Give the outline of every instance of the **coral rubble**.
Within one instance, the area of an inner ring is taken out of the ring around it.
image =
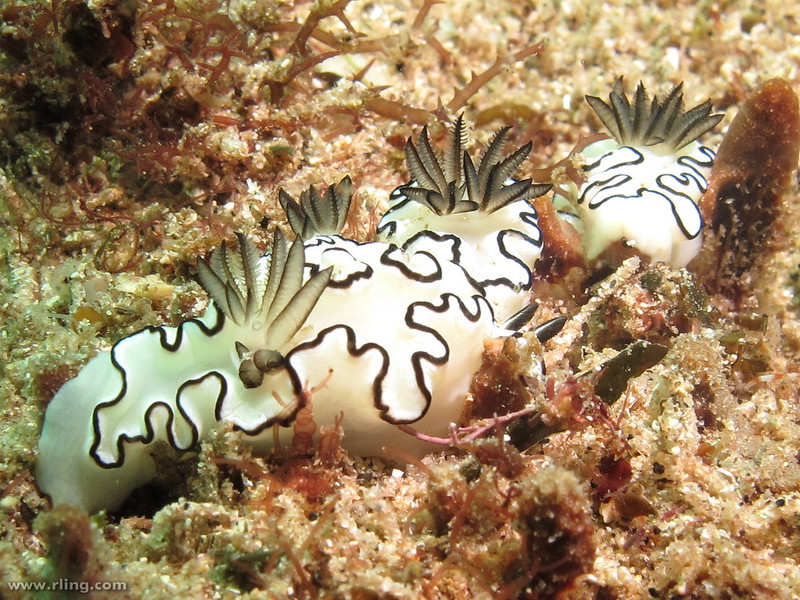
[[[800,252],[796,185],[798,53],[794,40],[800,9],[792,3],[596,3],[430,2],[188,0],[16,0],[0,6],[0,319],[0,584],[2,597],[31,597],[10,582],[88,584],[90,598],[559,598],[791,598],[800,596],[800,399]],[[582,97],[605,95],[619,73],[660,95],[682,80],[688,103],[709,98],[725,118],[703,142],[721,149],[701,209],[711,228],[699,260],[684,270],[631,257],[599,271],[570,249],[577,238],[542,196],[536,203],[544,238],[561,240],[536,268],[537,321],[567,314],[563,330],[543,346],[526,331],[506,344],[486,344],[480,377],[473,381],[467,422],[441,450],[420,460],[395,453],[397,461],[352,457],[342,450],[341,428],[327,426],[316,445],[307,443],[310,423],[298,423],[295,445],[257,456],[232,427],[218,428],[194,451],[179,455],[166,444],[153,452],[158,476],[114,513],[89,516],[74,507],[51,507],[34,483],[35,447],[44,410],[55,392],[98,352],[146,325],[171,324],[202,314],[209,300],[190,275],[198,260],[240,230],[251,231],[261,247],[277,228],[289,232],[277,195],[352,176],[357,208],[343,226],[352,238],[366,242],[388,206],[389,191],[407,181],[403,147],[426,124],[433,147],[442,147],[448,121],[461,111],[476,124],[476,143],[484,146],[497,126],[509,126],[512,144],[533,146],[520,177],[549,173],[557,186],[570,181],[574,164],[560,161],[591,132],[592,116]],[[493,403],[516,419],[494,418]]]

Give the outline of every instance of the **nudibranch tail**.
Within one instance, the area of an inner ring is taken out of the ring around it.
[[[607,102],[596,96],[586,96],[587,102],[620,145],[647,146],[663,144],[671,150],[676,151],[696,140],[716,126],[723,117],[723,114],[711,114],[712,106],[708,100],[684,112],[684,105],[682,83],[675,86],[662,102],[654,95],[650,101],[642,82],[638,84],[632,104],[624,91],[623,78],[619,77],[616,82]]]
[[[212,307],[202,319],[190,319],[175,327],[148,327],[117,342],[110,351],[101,352],[91,360],[77,376],[61,387],[48,406],[39,443],[36,477],[42,490],[51,495],[55,504],[70,503],[90,511],[117,507],[134,488],[151,480],[156,471],[148,446],[161,440],[180,452],[192,449],[216,424],[218,407],[230,389],[234,371],[227,369],[231,331],[220,309]]]

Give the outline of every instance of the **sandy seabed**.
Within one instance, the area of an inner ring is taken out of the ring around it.
[[[524,177],[561,161],[581,138],[601,130],[583,95],[607,96],[617,76],[661,95],[682,80],[688,105],[709,99],[725,119],[703,142],[714,149],[754,86],[778,76],[799,90],[800,5],[789,2],[401,2],[279,2],[266,0],[121,2],[99,0],[0,4],[0,294],[0,408],[0,578],[3,597],[31,597],[8,587],[9,581],[57,584],[36,597],[191,598],[800,598],[800,404],[797,391],[800,351],[796,178],[783,194],[781,251],[766,256],[736,302],[708,292],[699,273],[629,259],[584,290],[571,279],[536,286],[541,318],[562,314],[571,318],[541,354],[550,381],[530,385],[528,402],[563,428],[521,452],[490,439],[467,448],[445,450],[400,468],[383,460],[352,458],[334,449],[322,455],[255,457],[232,431],[221,431],[164,473],[161,489],[135,495],[118,514],[88,516],[74,508],[51,509],[32,478],[41,419],[50,397],[96,353],[147,324],[172,324],[203,312],[208,299],[191,277],[191,266],[239,229],[265,245],[273,227],[286,225],[277,202],[278,186],[296,195],[308,185],[329,185],[349,173],[356,187],[355,208],[348,225],[352,238],[367,240],[393,188],[407,179],[402,146],[428,122],[435,143],[442,143],[448,121],[463,111],[479,149],[499,126],[512,125],[514,143],[534,142]],[[634,379],[613,405],[599,402],[586,375],[640,339],[667,347],[666,355]],[[514,356],[503,366],[489,360],[475,395],[521,393],[503,386],[502,373],[515,374],[530,357]],[[88,583],[95,591],[64,592],[65,582]],[[125,590],[103,590],[120,581]]]

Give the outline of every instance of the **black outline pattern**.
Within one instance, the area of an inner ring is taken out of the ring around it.
[[[521,257],[514,254],[507,249],[504,239],[510,235],[517,235],[535,248],[540,250],[543,245],[543,238],[541,230],[538,226],[538,215],[535,209],[526,202],[525,210],[521,210],[517,215],[522,222],[536,230],[538,234],[536,240],[521,230],[508,228],[497,231],[495,239],[498,254],[504,258],[509,260],[523,269],[525,274],[524,281],[518,283],[514,282],[508,277],[489,278],[481,280],[474,277],[467,265],[462,263],[462,253],[460,249],[463,240],[456,234],[448,231],[430,230],[423,229],[413,234],[406,240],[402,242],[403,249],[407,249],[421,236],[438,236],[438,239],[452,239],[457,242],[456,246],[457,251],[452,260],[462,267],[471,281],[482,288],[501,286],[514,290],[530,290],[533,283],[533,265],[528,265]],[[382,223],[392,212],[399,210],[406,206],[420,204],[405,197],[401,191],[405,185],[395,189],[392,194],[397,202],[387,212],[381,220],[381,224],[378,229],[378,234],[388,238],[396,236],[398,217]],[[507,204],[504,209],[512,204]]]
[[[357,281],[364,279],[370,279],[374,273],[373,268],[367,263],[355,257],[349,249],[339,244],[339,241],[344,241],[356,245],[357,247],[369,244],[371,242],[360,243],[337,235],[333,236],[324,235],[320,236],[316,236],[306,243],[306,248],[320,248],[324,243],[330,246],[321,250],[320,257],[322,257],[329,252],[343,252],[348,254],[354,263],[360,264],[363,268],[359,270],[355,270],[342,279],[336,278],[336,274],[332,274],[331,278],[328,283],[328,287],[342,289],[346,289],[350,287]],[[306,262],[305,267],[309,269],[310,276],[313,276],[322,270],[320,264],[313,262]]]
[[[492,314],[491,307],[485,297],[475,295],[471,299],[475,304],[475,312],[471,313],[462,299],[454,294],[446,293],[440,296],[441,304],[437,305],[426,301],[416,302],[409,305],[406,312],[405,322],[409,329],[415,330],[431,334],[443,347],[443,355],[435,356],[427,352],[419,351],[412,354],[411,360],[417,385],[426,401],[426,405],[420,415],[413,419],[395,420],[388,416],[390,409],[381,404],[381,418],[389,423],[398,424],[407,424],[415,422],[423,418],[428,412],[432,399],[432,393],[425,379],[422,362],[424,360],[435,366],[441,366],[447,363],[450,357],[450,348],[443,336],[435,329],[422,324],[415,321],[414,313],[420,307],[436,313],[446,313],[450,308],[451,299],[455,301],[463,316],[472,323],[478,322],[482,315],[481,301],[485,304],[484,308]]]
[[[360,357],[372,350],[376,350],[381,354],[383,361],[382,367],[373,382],[373,406],[379,408],[379,400],[382,396],[383,390],[383,382],[390,368],[390,357],[388,351],[381,345],[373,342],[369,342],[357,347],[355,331],[350,326],[342,324],[332,326],[324,329],[312,340],[299,344],[287,356],[287,365],[292,357],[299,353],[319,346],[328,334],[338,329],[345,330],[347,341],[347,351],[351,357]],[[290,368],[290,374],[296,393],[302,392],[302,383],[294,368]]]
[[[166,431],[171,446],[177,450],[184,451],[197,444],[198,431],[196,426],[188,417],[188,413],[181,405],[181,393],[186,386],[198,383],[210,376],[216,376],[220,378],[222,386],[217,402],[227,393],[227,383],[221,374],[213,370],[198,378],[184,382],[178,387],[175,398],[175,404],[192,432],[192,444],[186,448],[180,448],[176,441],[173,427],[175,416],[170,406],[161,400],[149,405],[143,415],[144,435],[130,436],[126,434],[118,434],[116,442],[111,446],[116,446],[118,459],[111,463],[107,463],[96,453],[103,442],[103,434],[100,424],[99,414],[103,409],[116,405],[122,401],[127,393],[127,371],[116,358],[116,351],[119,346],[134,337],[143,333],[157,333],[161,347],[170,352],[177,352],[183,342],[185,328],[192,324],[198,327],[201,333],[210,338],[221,331],[225,322],[225,316],[219,307],[213,305],[216,312],[215,321],[212,327],[208,327],[200,319],[191,319],[182,322],[176,327],[175,342],[169,344],[167,332],[163,326],[148,326],[114,344],[109,355],[112,365],[120,374],[122,381],[120,392],[111,400],[98,403],[92,411],[92,442],[89,453],[98,466],[109,469],[121,467],[125,461],[125,443],[141,442],[146,445],[153,441],[155,432],[150,419],[155,408],[164,407],[167,411]]]
[[[698,196],[707,190],[708,182],[701,169],[708,169],[712,166],[715,155],[713,151],[704,146],[699,146],[689,154],[683,154],[675,159],[674,164],[683,168],[677,172],[666,171],[656,175],[653,181],[655,188],[639,187],[635,194],[614,193],[614,189],[624,186],[634,179],[627,171],[629,167],[647,166],[647,161],[641,151],[631,146],[621,146],[603,154],[593,163],[583,168],[590,176],[581,191],[577,201],[579,205],[586,203],[590,210],[595,210],[610,200],[631,200],[642,199],[644,194],[648,192],[661,197],[668,202],[676,224],[685,238],[689,240],[695,239],[702,232],[703,222],[697,202],[692,196],[675,188],[685,188],[696,187]],[[689,230],[678,206],[679,199],[683,199],[683,208],[688,208],[687,200],[694,207],[699,225],[695,231]],[[590,172],[613,160],[614,155],[622,150],[630,151],[636,156],[635,160],[622,160],[611,164],[593,173]],[[694,156],[695,151],[703,156],[705,160],[699,159]],[[679,186],[669,185],[669,181],[677,182]],[[606,178],[600,178],[605,174],[611,174]]]
[[[433,269],[427,274],[412,269],[404,260],[405,257],[401,248],[391,243],[388,248],[383,252],[380,258],[380,263],[388,267],[392,267],[398,270],[408,279],[422,283],[429,283],[441,280],[443,273],[442,266],[433,254],[424,250],[415,251],[412,256],[424,256],[430,259],[433,265]],[[399,254],[399,259],[391,256]]]

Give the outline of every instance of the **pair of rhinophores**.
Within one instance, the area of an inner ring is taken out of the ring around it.
[[[512,335],[530,321],[535,308],[530,299],[534,264],[548,240],[543,240],[530,200],[549,191],[552,185],[512,178],[532,149],[530,143],[506,155],[502,149],[509,128],[500,129],[477,162],[467,151],[463,118],[457,118],[442,157],[435,152],[424,128],[417,144],[407,141],[406,156],[412,180],[392,193],[374,242],[361,243],[341,236],[353,191],[349,177],[319,194],[311,187],[296,201],[281,190],[280,199],[296,238],[292,243],[278,230],[263,257],[246,237],[238,233],[238,251],[221,247],[198,265],[198,278],[213,300],[204,316],[173,327],[148,327],[116,343],[110,351],[101,352],[60,389],[47,408],[39,446],[37,482],[56,504],[70,503],[92,511],[117,508],[134,489],[154,478],[153,443],[161,441],[180,451],[193,450],[221,422],[229,422],[260,452],[291,440],[293,423],[300,410],[310,410],[317,426],[331,423],[343,412],[344,447],[356,455],[375,455],[388,445],[419,456],[432,447],[394,426],[407,423],[428,436],[443,436],[460,417],[473,376],[481,366],[485,338]],[[699,250],[702,222],[696,201],[704,190],[714,154],[695,140],[720,121],[707,102],[685,111],[680,85],[662,101],[649,98],[640,84],[631,103],[618,81],[607,103],[596,97],[586,97],[613,137],[588,145],[578,156],[584,180],[559,188],[555,201],[565,206],[583,233],[586,256],[593,259],[612,243],[624,242],[654,259],[684,266]],[[533,329],[542,342],[561,328],[563,317]]]

